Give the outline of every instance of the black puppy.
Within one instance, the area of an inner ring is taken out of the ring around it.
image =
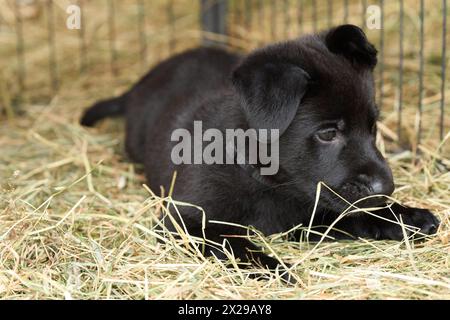
[[[312,226],[321,231],[325,231],[352,202],[373,195],[390,195],[394,189],[392,174],[385,160],[375,146],[376,126],[378,112],[375,102],[373,70],[377,62],[377,51],[368,41],[362,30],[353,25],[344,25],[325,32],[269,46],[243,57],[217,49],[196,49],[171,58],[156,67],[123,96],[96,104],[86,112],[81,121],[82,125],[91,126],[104,117],[125,114],[127,122],[126,149],[133,160],[144,164],[149,185],[154,191],[170,184],[174,171],[178,172],[173,197],[177,200],[194,204],[203,208],[206,214],[206,228],[202,229],[202,213],[194,208],[178,208],[190,234],[222,244],[224,239],[241,262],[254,261],[273,270],[280,262],[260,252],[256,246],[243,237],[235,237],[246,232],[239,228],[210,222],[216,220],[254,227],[267,235],[286,231],[298,225],[309,226],[312,218]],[[261,176],[259,164],[219,164],[175,165],[170,158],[175,143],[171,141],[172,132],[181,127],[193,133],[195,121],[202,121],[203,129],[216,128],[223,132],[227,129],[278,129],[280,134],[279,142],[279,172],[272,176]],[[337,239],[365,238],[401,240],[404,236],[399,221],[416,228],[423,234],[434,234],[440,222],[427,210],[408,208],[395,204],[391,207],[373,212],[377,217],[362,213],[349,215],[339,221],[329,235]],[[343,198],[323,187],[313,218],[317,184],[323,182]],[[368,200],[358,205],[383,206],[385,199],[381,197]],[[212,245],[207,251],[223,257]]]

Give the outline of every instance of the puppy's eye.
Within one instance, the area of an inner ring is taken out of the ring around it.
[[[337,129],[331,128],[328,129],[322,130],[317,133],[317,135],[318,139],[324,142],[330,142],[337,138]]]

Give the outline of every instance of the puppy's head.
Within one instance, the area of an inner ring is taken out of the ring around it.
[[[280,129],[280,177],[283,182],[292,186],[291,191],[302,197],[307,196],[309,201],[314,199],[317,183],[323,182],[351,203],[363,198],[374,195],[390,195],[394,188],[392,175],[389,166],[376,147],[375,142],[378,111],[375,101],[373,70],[377,62],[377,51],[369,42],[361,29],[351,25],[344,25],[316,35],[308,36],[300,39],[270,46],[250,54],[235,71],[233,75],[233,82],[241,97],[243,109],[246,115],[249,127],[259,129]],[[321,203],[327,209],[340,210],[347,206],[346,202],[341,200],[332,193],[324,191]],[[370,200],[363,205],[376,205],[382,202],[381,197]]]

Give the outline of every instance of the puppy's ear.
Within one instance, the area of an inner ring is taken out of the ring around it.
[[[279,129],[280,137],[290,124],[295,116],[301,101],[306,92],[309,76],[303,69],[295,65],[288,63],[277,63],[253,64],[244,62],[241,66],[236,69],[233,74],[233,83],[241,96],[243,103],[243,107],[250,127],[256,129]]]
[[[367,67],[373,70],[377,63],[377,51],[373,45],[368,40],[364,32],[359,27],[352,25],[343,25],[332,29],[326,34],[325,41],[326,45],[330,51],[336,54],[340,54],[344,56],[353,63],[363,67]]]

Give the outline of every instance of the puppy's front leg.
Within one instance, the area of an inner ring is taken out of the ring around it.
[[[336,223],[329,235],[337,239],[366,238],[380,240],[403,240],[405,231],[408,237],[414,234],[414,239],[420,239],[427,235],[431,235],[436,233],[440,223],[439,219],[434,216],[429,210],[416,208],[405,207],[398,204],[394,204],[389,208],[383,209],[371,212],[371,216],[367,213],[346,217]],[[336,217],[329,215],[322,220],[322,225],[332,225]],[[321,227],[319,231],[323,232],[326,227]],[[405,226],[404,230],[401,224]]]
[[[243,269],[253,266],[261,267],[273,271],[277,270],[284,281],[295,285],[296,281],[284,266],[289,267],[289,265],[280,263],[280,261],[265,254],[254,244],[243,235],[242,230],[230,226],[218,224],[208,224],[205,230],[205,237],[208,241],[206,242],[214,242],[221,245],[224,243],[225,248],[229,251],[233,253],[234,257],[239,260],[238,266]],[[227,259],[226,255],[222,252],[222,248],[212,245],[206,245],[204,253],[205,256],[215,255],[220,259],[225,260]],[[203,237],[201,230],[197,228],[190,228],[189,232],[194,233],[198,237]]]

